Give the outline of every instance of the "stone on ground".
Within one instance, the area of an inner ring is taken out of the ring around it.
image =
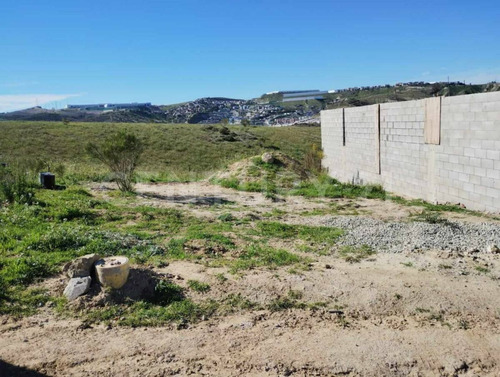
[[[268,152],[265,152],[261,157],[262,161],[265,163],[272,163],[274,162],[274,158],[272,154]]]
[[[70,279],[70,280],[63,293],[69,301],[71,301],[84,294],[89,290],[91,282],[91,276],[85,277],[78,277]]]
[[[493,244],[488,247],[488,252],[498,254],[500,253],[500,249],[497,245]]]
[[[90,276],[92,268],[94,263],[101,258],[98,254],[88,254],[74,260],[66,265],[64,269],[67,274],[69,278],[83,277]]]

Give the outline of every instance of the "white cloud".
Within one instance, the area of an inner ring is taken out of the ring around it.
[[[24,109],[36,106],[41,106],[48,103],[56,101],[61,101],[70,98],[80,96],[80,94],[20,94],[18,95],[0,95],[0,112],[7,112]]]
[[[39,82],[37,81],[23,81],[19,82],[7,82],[0,85],[6,88],[17,88],[29,86],[34,86],[39,84]]]

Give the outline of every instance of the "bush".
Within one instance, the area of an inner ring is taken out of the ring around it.
[[[34,183],[29,181],[27,173],[19,169],[13,169],[6,167],[0,166],[0,201],[5,201],[9,203],[32,204],[34,200]]]
[[[319,174],[322,170],[322,160],[324,156],[322,149],[317,146],[316,144],[312,144],[309,150],[305,153],[304,158],[304,168],[309,172],[313,174]]]
[[[121,131],[108,138],[100,145],[89,143],[86,147],[86,151],[93,157],[105,164],[110,170],[120,190],[126,192],[133,191],[133,183],[134,173],[144,149],[144,145],[135,135]]]

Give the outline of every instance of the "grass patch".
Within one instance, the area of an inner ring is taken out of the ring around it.
[[[216,274],[215,276],[219,283],[225,283],[228,279],[224,274],[220,273]]]
[[[237,294],[232,293],[220,301],[219,305],[217,310],[219,314],[224,315],[236,312],[242,310],[249,310],[258,308],[257,304],[244,297],[239,293]]]
[[[338,252],[341,258],[350,263],[358,263],[365,259],[366,259],[376,254],[376,251],[368,245],[362,245],[361,247],[343,246]]]
[[[184,296],[183,291],[181,287],[175,284],[165,280],[161,280],[156,284],[155,289],[155,293],[152,302],[161,305],[168,305],[174,302],[183,300]]]
[[[478,272],[482,274],[486,274],[490,272],[490,269],[489,269],[485,267],[479,266],[475,266],[475,270]]]
[[[264,267],[273,268],[309,262],[308,260],[297,255],[282,249],[277,249],[267,246],[263,246],[256,244],[254,244],[249,246],[240,254],[236,260],[232,261],[231,266],[231,272],[235,273],[242,270],[252,269],[258,267]]]
[[[146,326],[159,326],[173,322],[180,322],[182,323],[199,321],[203,316],[213,313],[209,306],[197,304],[189,300],[184,300],[180,301],[176,301],[167,306],[161,306],[142,301],[133,304],[129,306],[121,306],[117,305],[100,309],[94,309],[85,313],[82,317],[91,322],[101,322],[108,323],[113,322],[119,325],[135,327]]]
[[[344,233],[341,229],[330,227],[320,227],[300,225],[291,225],[278,222],[265,222],[258,222],[256,228],[256,234],[264,236],[285,239],[301,239],[307,241],[332,243]]]
[[[189,288],[196,292],[201,293],[206,293],[210,291],[210,285],[206,283],[198,281],[199,280],[188,280],[187,285],[188,283]]]
[[[357,198],[386,199],[387,194],[381,185],[355,185],[347,183],[342,183],[335,179],[330,177],[325,174],[321,174],[317,178],[310,180],[301,182],[298,187],[289,191],[289,194],[294,195],[299,195],[311,198],[316,197],[341,198]]]

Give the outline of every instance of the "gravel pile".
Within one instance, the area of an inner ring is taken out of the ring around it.
[[[373,219],[354,216],[339,216],[325,220],[324,225],[345,229],[345,234],[338,240],[337,245],[361,246],[365,244],[380,252],[389,252],[396,253],[419,250],[432,250],[470,251],[476,249],[482,252],[486,252],[488,247],[493,244],[500,246],[500,225],[488,223],[477,223],[451,222],[434,224],[423,222],[411,222],[407,223],[397,222],[385,222]]]

